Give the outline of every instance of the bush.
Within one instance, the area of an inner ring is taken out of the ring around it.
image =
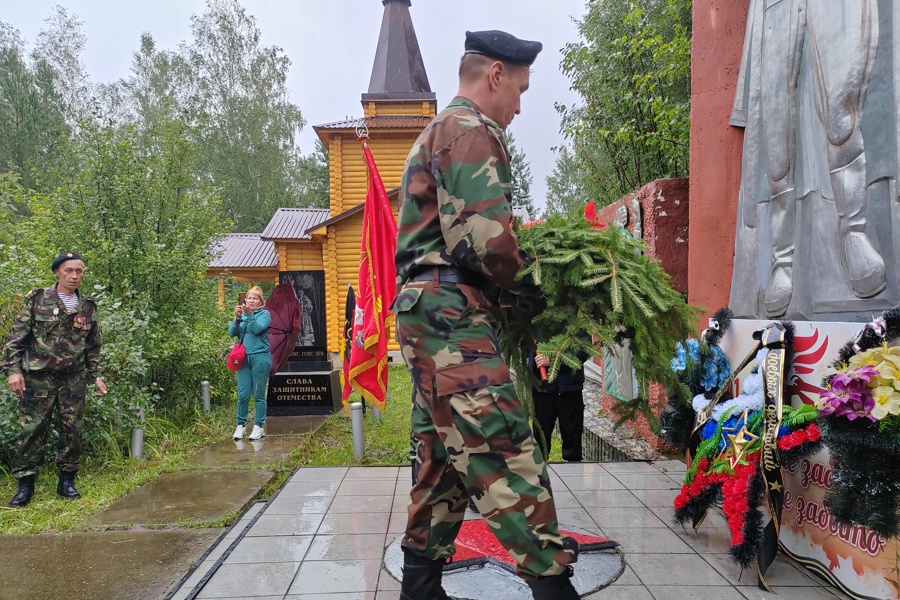
[[[0,212],[14,205],[27,203],[32,215],[21,222],[0,224],[0,335],[5,339],[25,291],[52,284],[48,266],[59,250],[76,249],[85,257],[86,273],[81,290],[97,300],[103,342],[101,354],[109,394],[102,399],[89,394],[85,417],[85,447],[89,452],[124,451],[142,409],[146,418],[191,419],[199,399],[199,382],[205,378],[230,399],[235,385],[222,360],[228,348],[227,331],[228,316],[217,310],[214,286],[204,277],[214,239],[225,231],[229,224],[220,218],[220,199],[195,178],[194,130],[182,123],[169,121],[150,133],[83,123],[79,138],[73,145],[72,172],[60,174],[61,186],[47,194],[24,191],[10,178],[0,179]],[[16,434],[16,398],[5,390],[0,393],[0,458],[8,460]]]

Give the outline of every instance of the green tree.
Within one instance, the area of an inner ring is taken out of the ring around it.
[[[328,208],[330,200],[330,182],[329,157],[328,148],[317,138],[314,151],[301,157],[296,170],[297,185],[299,192],[297,207],[320,208]]]
[[[151,34],[145,32],[141,35],[139,48],[132,56],[131,74],[128,78],[109,84],[98,86],[98,95],[104,117],[118,124],[133,124],[143,131],[153,129],[157,123],[170,119],[177,119],[184,110],[183,99],[179,97],[179,91],[186,84],[186,73],[183,61],[177,53],[158,49],[155,41]]]
[[[71,150],[76,167],[60,173],[60,184],[47,192],[27,192],[8,175],[0,178],[0,199],[18,195],[28,200],[32,216],[14,225],[0,222],[0,334],[6,337],[8,308],[28,290],[51,283],[47,265],[60,250],[74,248],[85,256],[87,268],[82,290],[98,299],[104,341],[102,356],[111,394],[104,399],[89,397],[86,418],[88,444],[109,446],[110,435],[122,445],[139,408],[151,417],[157,409],[166,410],[168,416],[192,414],[199,379],[210,379],[222,391],[234,385],[219,363],[219,355],[226,346],[224,316],[217,310],[214,285],[204,277],[215,239],[231,228],[221,217],[220,200],[196,173],[198,150],[197,133],[189,123],[162,120],[153,130],[141,131],[132,126],[119,128],[85,121]],[[11,437],[1,418],[14,399],[0,389],[0,446]]]
[[[80,121],[91,116],[93,109],[93,89],[81,58],[87,39],[83,31],[83,22],[60,6],[56,4],[45,21],[46,27],[39,32],[32,55],[35,64],[44,64],[52,74],[53,86],[59,98],[60,108],[70,126],[74,126]]]
[[[39,60],[30,66],[25,60],[21,52],[22,45],[12,37],[0,36],[0,170],[14,169],[18,172],[21,184],[28,189],[38,187],[40,178],[47,179],[53,167],[61,157],[69,132],[60,108],[61,98],[54,87],[55,73],[46,62]],[[19,206],[16,213],[20,215],[23,207]]]
[[[225,212],[240,231],[261,231],[279,206],[297,206],[299,193],[294,184],[294,170],[301,157],[295,139],[305,123],[298,107],[290,102],[286,84],[290,61],[280,47],[262,45],[260,31],[253,16],[249,15],[237,0],[208,0],[205,12],[191,18],[192,43],[181,47],[182,72],[178,76],[184,79],[183,104],[205,118],[205,125],[200,132],[201,151],[199,167],[221,190]]]
[[[517,146],[515,138],[510,130],[505,133],[510,163],[512,191],[512,207],[527,210],[530,219],[536,218],[537,214],[531,194],[531,185],[533,181],[529,163],[523,151]]]
[[[581,210],[589,199],[585,194],[583,183],[587,176],[583,169],[583,163],[579,161],[568,145],[554,148],[556,159],[553,172],[546,179],[547,192],[546,207],[546,214],[569,215]]]
[[[688,168],[690,76],[691,0],[638,0],[634,2],[615,0],[597,0],[588,4],[587,14],[577,23],[581,40],[566,45],[562,68],[583,100],[578,106],[559,106],[564,132],[573,142],[574,152],[586,175],[583,185],[586,195],[605,205],[652,180],[686,175]]]

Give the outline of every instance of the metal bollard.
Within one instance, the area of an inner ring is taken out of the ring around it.
[[[382,411],[374,405],[372,407],[373,412],[373,416],[376,421],[380,422],[382,418]],[[390,401],[390,391],[387,389],[386,394],[385,401],[388,402]]]
[[[137,460],[143,460],[144,456],[144,432],[143,427],[133,429],[131,437],[131,457]],[[139,419],[142,424],[144,421],[144,413],[143,409],[139,409]]]
[[[361,460],[365,454],[364,427],[363,410],[363,406],[361,402],[352,402],[350,406],[351,410],[351,420],[353,444],[354,456],[355,460]]]
[[[211,404],[210,385],[209,381],[204,380],[200,382],[203,402],[203,409],[205,413],[209,414],[211,411]]]

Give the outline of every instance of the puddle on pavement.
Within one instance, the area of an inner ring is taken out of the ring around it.
[[[0,549],[0,597],[28,599],[104,600],[161,598],[167,589],[179,581],[182,577],[213,543],[221,533],[220,528],[188,531],[121,531],[35,535],[3,535]]]
[[[197,467],[209,469],[234,467],[265,466],[276,462],[285,457],[298,447],[302,438],[294,436],[283,436],[275,437],[267,436],[258,441],[240,440],[231,440],[214,443],[191,457],[187,461],[187,467]]]
[[[246,507],[262,487],[275,475],[271,472],[260,470],[242,471],[211,471],[166,473],[112,504],[109,508],[93,517],[96,522],[103,525],[144,524],[174,524],[180,522],[198,522],[213,521]]]

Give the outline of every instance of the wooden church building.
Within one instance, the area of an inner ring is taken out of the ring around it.
[[[410,149],[420,133],[436,114],[436,96],[431,90],[410,14],[411,0],[383,0],[384,14],[368,90],[361,95],[362,114],[360,118],[315,125],[314,130],[330,152],[330,205],[328,209],[279,209],[259,237],[258,244],[271,244],[277,259],[277,281],[303,281],[314,288],[314,298],[318,335],[328,353],[338,353],[342,350],[346,300],[350,283],[357,292],[363,212],[368,183],[368,177],[358,130],[368,129],[368,144],[395,209],[403,167]],[[254,270],[246,260],[223,256],[207,274],[228,276],[232,269],[244,280],[254,281]],[[276,274],[271,254],[260,257],[257,281],[271,281]],[[389,351],[400,349],[389,331]]]

